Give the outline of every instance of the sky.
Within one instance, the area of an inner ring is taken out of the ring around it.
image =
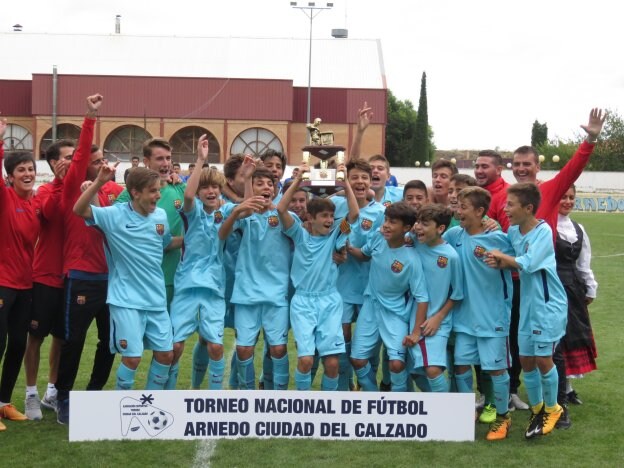
[[[330,38],[332,28],[348,28],[350,38],[381,39],[388,88],[401,100],[409,99],[418,107],[421,73],[427,72],[428,115],[436,147],[443,150],[496,148],[508,151],[530,142],[531,126],[536,119],[549,125],[549,138],[570,138],[582,132],[578,126],[586,121],[592,107],[610,108],[624,113],[624,37],[621,24],[624,13],[624,3],[612,0],[570,1],[549,0],[513,2],[489,0],[462,1],[458,0],[336,0],[332,9],[321,12],[314,20],[313,38]],[[194,0],[113,0],[88,2],[73,0],[23,0],[5,5],[0,20],[0,31],[9,32],[17,22],[28,32],[108,34],[114,32],[115,14],[122,14],[122,34],[308,38],[309,22],[302,12],[291,8],[289,0],[230,0],[198,2]]]

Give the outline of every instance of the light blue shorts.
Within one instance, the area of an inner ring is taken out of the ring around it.
[[[266,340],[273,346],[286,344],[288,340],[289,323],[288,306],[276,306],[272,304],[257,304],[249,305],[235,304],[235,318],[236,344],[239,346],[255,346],[259,335],[260,329],[264,329]]]
[[[173,336],[170,316],[167,310],[157,311],[149,311],[125,308],[109,305],[110,315],[110,349],[113,354],[118,353],[125,357],[141,357],[145,349],[156,351],[173,351]]]
[[[457,332],[455,340],[455,366],[475,365],[480,364],[483,370],[501,370],[511,367],[511,358],[509,350],[509,346],[508,337],[479,337],[466,334],[467,333]]]
[[[290,318],[294,336],[297,346],[297,356],[313,356],[316,349],[321,357],[338,354],[345,352],[345,344],[342,329],[342,298],[336,289],[319,293],[308,293],[296,292],[291,302],[290,311]]]
[[[343,308],[342,319],[342,324],[350,324],[355,322],[358,316],[361,305],[359,304],[354,304],[343,302],[342,304]]]
[[[352,342],[351,357],[357,359],[370,359],[373,355],[376,346],[380,338],[386,347],[389,359],[405,362],[406,358],[406,348],[402,345],[403,340],[409,333],[409,323],[397,314],[387,310],[377,301],[367,296],[358,317]]]
[[[447,364],[447,349],[448,337],[436,334],[432,336],[422,337],[415,346],[409,348],[409,351],[414,363],[414,369],[411,370],[412,374],[414,370],[423,367],[437,366],[445,368]]]
[[[223,344],[225,302],[223,298],[218,296],[211,290],[207,288],[190,288],[175,293],[171,306],[171,318],[174,338],[174,342],[182,342],[189,338],[193,333],[199,330],[200,336],[206,341],[217,344]]]
[[[533,356],[545,357],[553,355],[555,349],[559,342],[559,340],[553,342],[535,341],[532,335],[523,335],[519,334],[518,339],[519,355],[528,357]]]

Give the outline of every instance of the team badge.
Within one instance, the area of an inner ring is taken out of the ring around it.
[[[384,202],[383,203],[384,207],[387,207],[391,205],[393,203],[390,201],[386,201]]]
[[[437,260],[437,263],[438,267],[442,268],[446,268],[448,264],[448,258],[444,256],[439,256]]]
[[[107,195],[108,201],[112,205],[116,198],[114,194],[112,193],[111,193]]]
[[[268,222],[269,226],[273,227],[277,227],[279,224],[279,220],[278,216],[272,215],[268,217]]]
[[[414,245],[414,241],[411,236],[406,236],[405,239],[405,245],[408,247],[413,247]]]
[[[366,218],[362,220],[361,225],[360,224],[362,230],[366,231],[370,230],[373,224],[372,220]]]
[[[216,224],[220,224],[223,220],[223,214],[220,212],[222,211],[216,211],[214,214],[214,223]]]
[[[482,258],[485,254],[486,250],[485,248],[481,246],[476,246],[473,252],[476,257],[478,258]]]
[[[181,200],[179,199],[175,199],[174,202],[174,206],[177,210],[181,208],[182,204]]]
[[[400,262],[397,260],[396,260],[392,263],[391,268],[391,270],[396,273],[400,273],[403,269],[404,265]]]
[[[164,234],[165,228],[164,224],[157,224],[155,225],[157,234],[162,236]]]
[[[41,212],[40,208],[36,208],[35,213],[38,217],[41,213]]]
[[[86,296],[77,296],[77,297],[76,301],[78,305],[84,305],[86,302]]]

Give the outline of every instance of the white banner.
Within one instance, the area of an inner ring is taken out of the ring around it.
[[[258,438],[302,438],[344,440],[416,440],[474,441],[474,394],[436,393],[323,392],[267,391],[190,391],[72,391],[70,397],[69,441],[104,440],[178,439],[183,440],[253,437]]]

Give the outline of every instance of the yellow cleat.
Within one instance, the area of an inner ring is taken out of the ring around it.
[[[560,418],[563,413],[563,408],[559,405],[557,405],[556,409],[551,412],[546,411],[543,416],[543,427],[542,431],[543,435],[545,435],[553,431],[557,422]]]
[[[485,439],[491,441],[496,440],[503,440],[508,436],[511,425],[511,418],[508,414],[504,416],[497,415],[495,421],[491,424],[488,432]]]
[[[20,412],[11,404],[8,404],[0,408],[0,417],[8,420],[17,421],[23,421],[28,419],[25,415]]]

